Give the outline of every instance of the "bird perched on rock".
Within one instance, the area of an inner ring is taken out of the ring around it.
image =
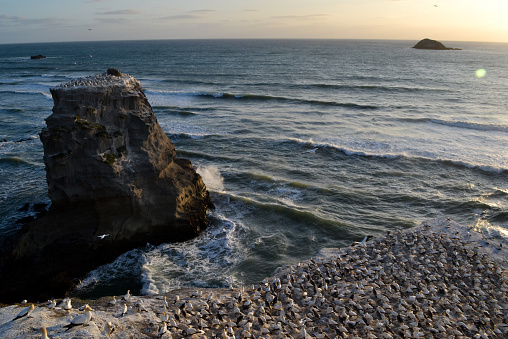
[[[72,308],[71,300],[70,298],[66,298],[64,299],[63,299],[59,306],[60,307],[65,310],[71,310]]]
[[[30,315],[33,311],[34,310],[34,306],[32,303],[31,305],[27,307],[18,313],[18,315],[11,321],[13,321],[20,318],[25,317],[30,317]]]
[[[131,293],[130,295],[130,290],[128,290],[126,294],[122,297],[122,299],[128,302],[130,302],[132,298]]]
[[[125,303],[121,312],[121,317],[123,317],[128,311],[127,303],[126,305]]]
[[[88,324],[92,317],[92,312],[91,314],[92,309],[87,304],[85,307],[85,313],[83,314],[78,315],[73,319],[72,319],[71,323],[63,327],[67,328],[66,331],[73,327],[83,325],[88,325]]]
[[[54,309],[56,306],[56,300],[48,300],[48,303],[47,308],[50,309]]]
[[[108,302],[108,306],[115,306],[116,304],[116,296],[113,296],[113,299]]]
[[[47,331],[46,327],[41,327],[40,331],[42,335],[41,338],[42,339],[49,339],[47,332]]]
[[[110,322],[107,322],[104,329],[103,334],[109,336],[111,336],[115,330],[115,329],[114,325]]]

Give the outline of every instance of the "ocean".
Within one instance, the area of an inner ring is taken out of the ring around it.
[[[435,51],[411,49],[417,41],[349,40],[158,40],[0,45],[0,238],[19,229],[18,219],[36,214],[33,208],[20,210],[26,203],[48,203],[42,144],[38,136],[52,110],[51,87],[82,76],[105,72],[111,66],[140,80],[159,123],[175,145],[179,156],[190,159],[205,181],[217,209],[210,212],[210,227],[196,239],[179,244],[150,245],[125,253],[116,260],[89,273],[72,295],[87,297],[124,294],[127,289],[136,294],[156,294],[182,287],[223,287],[253,284],[272,274],[276,268],[314,257],[322,248],[347,246],[363,237],[411,227],[433,218],[447,218],[493,236],[508,238],[508,43],[445,42],[446,46],[463,48],[459,51]],[[30,61],[30,55],[44,54],[48,58]]]

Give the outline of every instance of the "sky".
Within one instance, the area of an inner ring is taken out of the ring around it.
[[[254,0],[54,0],[0,0],[0,43],[118,40],[171,39],[271,38],[361,39],[374,39],[419,40],[429,38],[441,41],[475,41],[508,42],[508,0]]]

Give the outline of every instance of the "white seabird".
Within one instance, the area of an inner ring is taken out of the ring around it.
[[[48,334],[47,336],[47,331],[46,327],[42,327],[41,326],[40,331],[42,334],[41,339],[49,339]]]
[[[325,146],[318,146],[318,147],[304,151],[303,153],[302,151],[302,154],[313,153],[314,153],[318,150],[324,147]]]
[[[65,310],[70,311],[72,308],[71,301],[72,300],[68,298],[64,300],[66,301],[65,302],[63,302],[63,306],[61,307]]]
[[[32,304],[28,307],[27,307],[21,311],[19,313],[12,321],[26,316],[28,318],[34,309],[34,305]]]
[[[110,322],[107,322],[105,326],[105,328],[103,334],[108,335],[106,336],[111,336],[115,329],[114,325]]]
[[[122,299],[128,302],[132,301],[131,300],[131,296],[132,297],[130,293],[130,290],[128,290],[126,294],[122,297]]]
[[[101,234],[103,235],[99,235],[98,238],[100,238],[102,240],[106,237],[111,235],[107,234]]]
[[[115,306],[116,304],[116,296],[113,296],[113,299],[109,301],[108,306]]]
[[[65,326],[64,327],[68,329],[66,331],[73,327],[83,325],[87,325],[91,319],[92,317],[91,309],[87,304],[85,307],[85,313],[83,314],[78,315],[73,319],[72,319],[71,323]]]
[[[125,302],[121,313],[121,317],[123,317],[128,311],[127,303],[126,305]]]

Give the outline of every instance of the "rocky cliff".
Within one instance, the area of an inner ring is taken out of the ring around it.
[[[3,277],[0,281],[0,301],[10,300],[13,295],[34,298],[61,294],[72,287],[73,281],[94,267],[111,260],[125,251],[150,243],[154,244],[186,240],[198,235],[207,225],[206,212],[213,206],[201,177],[197,174],[189,160],[177,158],[174,146],[159,125],[139,82],[130,76],[109,69],[106,74],[81,78],[51,89],[54,102],[53,114],[46,119],[47,128],[43,129],[40,135],[43,144],[49,194],[52,204],[47,215],[23,227],[4,247],[0,267]]]

